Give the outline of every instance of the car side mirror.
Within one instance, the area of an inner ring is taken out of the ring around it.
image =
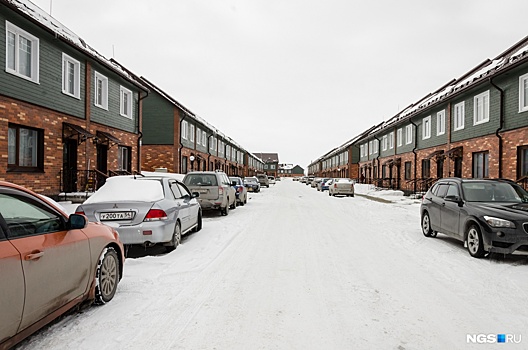
[[[82,229],[86,227],[88,221],[86,217],[84,215],[78,214],[71,214],[68,219],[67,225],[68,229]]]
[[[463,201],[461,200],[459,196],[453,195],[448,195],[450,196],[446,196],[445,199],[446,201],[458,203],[459,206],[461,206],[463,205]]]
[[[192,195],[193,198],[198,198],[199,196],[199,192],[193,192]]]

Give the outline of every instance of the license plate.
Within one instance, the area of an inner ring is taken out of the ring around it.
[[[134,212],[130,211],[125,211],[127,212],[111,212],[101,213],[100,215],[100,219],[101,221],[106,220],[108,221],[113,220],[128,220],[133,219],[134,215]]]

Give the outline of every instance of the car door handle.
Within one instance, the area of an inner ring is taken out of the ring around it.
[[[447,204],[444,202],[442,202],[441,205],[444,206]]]
[[[44,254],[44,252],[40,251],[35,251],[25,256],[25,260],[36,260],[41,258]]]

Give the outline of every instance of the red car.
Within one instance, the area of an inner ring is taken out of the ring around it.
[[[113,298],[122,275],[124,259],[124,249],[115,230],[102,224],[90,223],[84,215],[73,214],[69,216],[52,201],[20,186],[11,183],[0,181],[0,275],[2,280],[0,286],[0,349],[10,348],[40,328],[74,307],[84,303],[106,303]]]

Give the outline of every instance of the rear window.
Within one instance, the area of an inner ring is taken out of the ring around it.
[[[212,174],[190,174],[185,177],[183,181],[185,185],[190,186],[218,186],[216,175]]]
[[[164,193],[161,181],[155,179],[141,178],[121,177],[115,176],[107,179],[105,184],[100,188],[91,196],[85,201],[85,204],[103,202],[128,201],[151,202],[160,200],[164,198]]]

